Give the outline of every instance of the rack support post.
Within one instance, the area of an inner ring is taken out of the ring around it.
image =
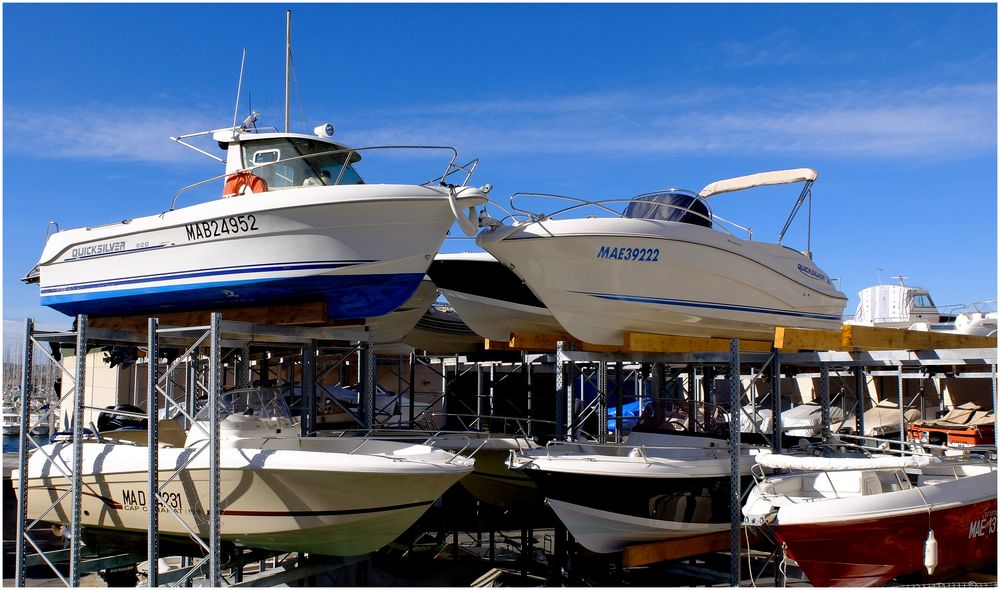
[[[738,587],[740,583],[740,533],[742,521],[741,508],[740,469],[740,374],[740,348],[738,339],[731,339],[730,344],[729,375],[729,396],[730,414],[729,427],[730,461],[730,515],[731,519],[730,538],[730,587]]]
[[[567,404],[567,397],[572,388],[567,388],[565,383],[564,366],[564,357],[563,352],[564,342],[560,340],[556,342],[555,388],[556,390],[556,413],[555,438],[558,440],[566,440],[567,434],[568,411],[572,404]]]
[[[32,379],[33,359],[33,349],[32,336],[34,325],[32,318],[25,318],[23,347],[24,352],[21,376],[21,398],[20,421],[18,461],[20,477],[18,483],[18,504],[16,550],[16,565],[15,586],[20,587],[25,587],[25,538],[27,522],[27,466],[28,422],[30,414],[30,395]]]
[[[158,443],[158,395],[157,391],[158,375],[158,319],[150,317],[148,321],[147,362],[147,414],[148,468],[148,493],[147,556],[149,565],[148,570],[148,585],[153,588],[159,585],[157,561],[159,557],[159,524]]]
[[[209,487],[210,519],[210,564],[208,581],[210,586],[221,587],[221,535],[220,508],[221,496],[220,483],[220,446],[221,384],[222,369],[221,362],[221,313],[213,312],[210,318],[210,337],[209,382],[208,398],[210,422],[210,468]]]
[[[85,402],[85,380],[87,345],[87,315],[77,315],[76,354],[73,435],[72,505],[71,514],[72,531],[70,561],[70,584],[75,587],[79,587],[81,558],[81,551],[82,485],[83,417]]]
[[[782,434],[781,411],[782,407],[781,402],[782,397],[781,380],[781,365],[777,349],[773,353],[772,378],[772,431],[773,435],[772,446],[775,453],[781,453],[782,449]]]
[[[822,425],[822,431],[824,435],[829,434],[831,429],[830,404],[830,381],[829,368],[826,364],[822,364],[820,368],[820,397]]]
[[[865,375],[863,366],[859,364],[854,367],[855,401],[856,431],[858,435],[863,437],[865,433],[864,415],[865,407],[865,399],[867,396]]]

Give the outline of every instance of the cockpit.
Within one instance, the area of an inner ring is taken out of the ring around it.
[[[704,200],[694,195],[679,191],[668,191],[660,193],[653,193],[639,196],[630,202],[623,213],[625,218],[646,219],[651,219],[663,221],[673,221],[712,228],[712,214]]]
[[[352,165],[361,159],[359,154],[336,144],[304,138],[286,136],[246,140],[241,143],[243,166],[266,183],[267,190],[315,186],[364,184],[364,180]]]

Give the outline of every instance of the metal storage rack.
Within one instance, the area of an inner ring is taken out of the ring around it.
[[[72,587],[79,586],[81,573],[132,562],[149,560],[149,586],[158,586],[162,581],[155,565],[159,554],[159,510],[149,510],[146,551],[87,561],[84,569],[80,529],[81,514],[83,421],[86,354],[91,347],[107,344],[144,345],[148,361],[146,417],[148,424],[148,497],[160,502],[161,478],[157,459],[159,395],[194,426],[194,398],[199,390],[206,394],[210,422],[208,450],[210,454],[207,543],[200,538],[204,535],[188,529],[191,539],[202,547],[205,557],[168,577],[174,582],[189,586],[191,576],[205,575],[208,583],[215,587],[223,585],[221,570],[222,548],[220,537],[219,424],[223,378],[223,348],[237,351],[236,384],[250,384],[250,345],[299,348],[303,391],[304,434],[314,431],[314,413],[304,409],[315,405],[315,363],[317,347],[322,343],[340,344],[354,340],[364,367],[361,396],[362,424],[370,427],[374,406],[374,351],[370,330],[342,330],[327,328],[292,328],[223,321],[221,314],[211,313],[209,325],[185,327],[161,327],[156,318],[149,318],[147,334],[98,329],[89,330],[87,316],[78,315],[73,332],[35,332],[33,320],[25,321],[23,366],[21,384],[24,399],[22,414],[29,408],[35,347],[51,362],[59,364],[59,359],[45,350],[42,344],[72,345],[76,360],[74,374],[64,369],[75,385],[63,392],[61,402],[73,394],[72,468],[61,474],[72,482],[69,551],[44,552],[30,535],[37,522],[27,522],[27,478],[22,476],[18,483],[18,515],[16,549],[16,585],[24,586],[26,565],[30,562],[45,563],[64,584]],[[188,361],[186,405],[174,400],[169,387],[171,373],[184,361]],[[28,444],[37,449],[43,446],[31,437],[28,429],[21,429],[18,462],[19,474],[26,474]],[[158,369],[162,344],[184,348],[160,375]],[[69,577],[64,577],[53,562],[64,558],[69,562]],[[178,517],[169,506],[161,502],[170,517]],[[48,513],[65,495],[42,511]]]

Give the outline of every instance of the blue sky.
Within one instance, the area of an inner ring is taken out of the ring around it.
[[[530,191],[598,198],[625,197],[669,186],[697,189],[714,180],[767,170],[812,166],[820,172],[813,193],[812,251],[819,266],[841,282],[853,313],[857,290],[897,274],[929,289],[939,305],[997,298],[997,8],[994,4],[759,5],[313,4],[3,5],[3,308],[6,332],[33,316],[43,327],[68,326],[70,319],[38,305],[38,289],[18,281],[38,261],[47,221],[56,219],[64,229],[162,212],[177,188],[222,172],[218,164],[169,141],[169,136],[227,126],[232,122],[241,51],[248,50],[240,119],[252,103],[263,124],[280,125],[283,115],[284,10],[292,8],[295,79],[292,106],[292,130],[306,131],[326,121],[335,123],[338,137],[350,145],[425,144],[456,146],[462,156],[481,158],[474,182],[494,184],[492,198],[505,205],[511,192]],[[775,239],[798,190],[781,187],[717,198],[715,211],[754,230],[755,239]],[[435,161],[418,170],[414,162],[398,163],[411,181],[426,181],[444,168]],[[784,243],[804,249],[804,215]],[[447,240],[445,251],[470,249],[470,241]],[[363,171],[371,182],[383,180],[374,164]]]

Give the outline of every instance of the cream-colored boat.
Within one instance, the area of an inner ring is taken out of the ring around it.
[[[299,426],[289,416],[284,400],[272,390],[246,390],[228,394],[221,426],[220,486],[221,539],[240,546],[341,556],[366,554],[387,545],[419,518],[442,493],[473,469],[474,460],[424,445],[365,438],[299,438]],[[125,531],[146,531],[148,520],[148,447],[133,442],[108,439],[83,443],[82,526]],[[197,426],[191,429],[182,448],[162,444],[159,453],[161,492],[159,525],[162,535],[187,536],[189,528],[203,538],[209,535],[209,453],[207,435]],[[63,524],[70,521],[71,481],[63,474],[72,471],[72,444],[57,442],[35,452],[28,462],[28,517]],[[45,512],[55,502],[55,509]]]

